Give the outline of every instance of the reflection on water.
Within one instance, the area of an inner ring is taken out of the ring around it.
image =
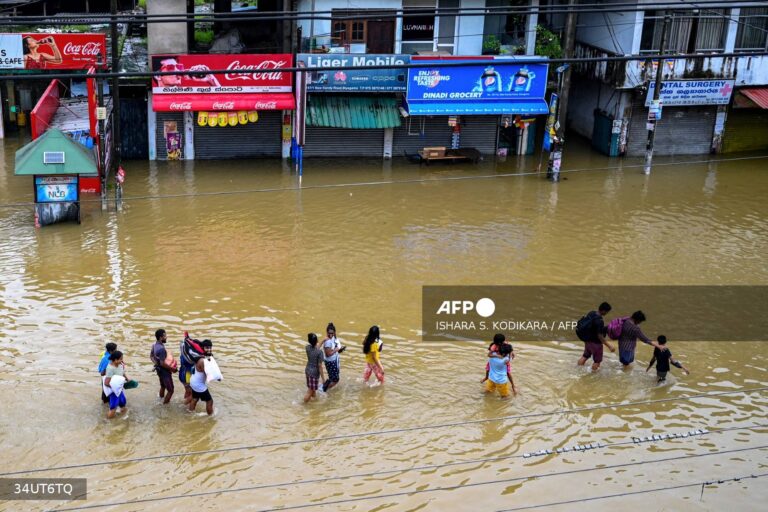
[[[539,157],[473,166],[419,167],[399,161],[306,161],[302,190],[288,190],[296,185],[290,166],[277,161],[154,163],[128,161],[124,211],[103,212],[97,202],[84,204],[83,223],[34,229],[30,208],[0,208],[0,431],[4,468],[12,470],[267,443],[498,417],[767,385],[768,354],[761,343],[669,343],[674,352],[693,372],[688,378],[674,371],[669,384],[658,388],[644,371],[650,352],[639,347],[637,367],[625,374],[612,354],[596,376],[574,367],[581,348],[575,344],[517,343],[513,372],[521,395],[507,402],[481,395],[485,343],[422,343],[419,338],[422,284],[768,284],[768,252],[765,159],[660,167],[646,177],[628,161],[611,160],[573,148],[564,165],[571,169],[620,167],[624,169],[566,173],[556,186],[536,176],[451,180],[444,179],[534,170]],[[451,427],[71,470],[38,476],[88,476],[91,504],[253,486],[513,454],[583,442],[618,442],[634,435],[765,423],[768,401],[764,392],[559,415],[529,417]],[[524,481],[472,486],[466,485],[575,468],[765,444],[767,430],[735,430],[701,438],[536,459],[518,459],[264,489],[181,500],[122,506],[119,510],[206,509],[259,509],[464,485],[461,489],[348,503],[344,510],[490,510],[752,473],[766,458],[762,451]],[[217,411],[213,419],[184,412],[176,396],[170,408],[159,405],[148,355],[153,331],[162,326],[176,342],[185,328],[198,337],[211,337],[225,380],[212,386]],[[321,330],[332,320],[350,349],[342,355],[342,382],[333,392],[306,406],[302,404],[305,333]],[[117,341],[140,388],[128,392],[129,416],[106,422],[95,368],[106,341]],[[671,510],[750,509],[768,497],[765,485],[746,482],[706,491],[703,503],[694,499],[698,489],[663,494]],[[382,327],[387,385],[369,389],[362,386],[362,337],[374,322]],[[0,179],[0,204],[31,200],[29,180],[11,175],[15,140],[5,141]],[[623,498],[622,509],[647,508],[647,496]],[[404,180],[402,184],[326,187],[337,184]],[[0,510],[51,508],[32,502],[13,507],[4,502]],[[614,510],[617,501],[589,503],[590,509]],[[274,191],[219,195],[189,195],[262,189]],[[149,200],[130,197],[188,195]]]

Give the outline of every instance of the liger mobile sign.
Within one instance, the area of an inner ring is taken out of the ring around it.
[[[485,62],[474,62],[458,67],[437,67],[437,61],[425,62],[423,67],[410,68],[408,74],[407,100],[415,102],[486,102],[543,99],[545,94],[548,68],[548,64],[530,64],[523,62],[506,62],[494,60]],[[452,61],[439,61],[443,63]]]

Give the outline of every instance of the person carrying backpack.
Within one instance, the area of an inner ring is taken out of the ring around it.
[[[580,340],[584,341],[585,345],[584,351],[578,362],[578,366],[583,366],[588,359],[592,358],[593,362],[592,367],[592,371],[598,371],[603,358],[603,346],[607,347],[611,352],[615,352],[615,347],[608,342],[605,338],[606,326],[605,328],[604,317],[611,310],[611,306],[606,302],[602,302],[596,311],[591,311],[579,320],[576,327],[576,333]]]
[[[634,360],[637,343],[638,338],[644,343],[664,351],[668,350],[661,346],[658,342],[650,340],[640,329],[639,324],[645,321],[646,317],[642,311],[636,311],[629,317],[617,317],[610,322],[607,329],[608,336],[612,339],[618,340],[619,352],[619,359],[625,369],[628,369]]]

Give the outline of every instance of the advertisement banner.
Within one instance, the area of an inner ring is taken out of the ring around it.
[[[516,62],[495,60],[490,62],[472,63],[459,67],[436,67],[437,62],[425,63],[423,67],[409,68],[408,75],[407,100],[421,102],[471,101],[475,102],[543,99],[545,94],[548,68],[548,64],[530,64],[523,62]]]
[[[292,73],[274,70],[293,66],[293,56],[289,54],[197,54],[193,55],[156,55],[151,58],[152,70],[161,72],[178,71],[190,72],[184,75],[170,75],[153,77],[153,90],[154,95],[169,94],[263,93],[292,92]],[[213,75],[210,70],[229,70],[229,73]]]
[[[51,176],[47,177],[37,176],[35,178],[36,202],[41,203],[64,202],[76,202],[78,198],[77,176]]]
[[[37,69],[50,70],[73,69],[87,69],[96,65],[100,54],[103,62],[102,67],[106,67],[106,35],[93,33],[75,34],[70,33],[58,34],[32,33],[23,33],[19,34],[0,34],[0,69]]]
[[[319,71],[308,73],[309,78],[306,89],[310,92],[406,92],[406,69],[402,68],[384,69]],[[410,64],[411,60],[410,55],[366,54],[299,54],[297,60],[308,68],[330,67],[395,66]]]
[[[677,80],[675,81],[663,81],[660,94],[661,103],[664,107],[696,105],[728,105],[734,88],[735,80]],[[655,82],[650,82],[646,99],[645,106],[649,108],[653,99],[655,87]]]

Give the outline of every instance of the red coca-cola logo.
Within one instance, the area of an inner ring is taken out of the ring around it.
[[[171,102],[169,106],[170,110],[188,111],[192,109],[192,105],[191,102]]]
[[[67,42],[64,47],[63,50],[64,55],[83,56],[91,56],[96,57],[101,51],[101,45],[96,42],[89,42],[82,44],[75,44],[71,42]]]
[[[228,102],[214,102],[213,105],[213,109],[218,110],[234,110],[234,103],[235,102],[232,101]]]
[[[256,65],[242,65],[239,60],[235,60],[227,66],[226,70],[242,71],[238,73],[226,73],[224,77],[228,80],[280,81],[283,77],[283,71],[261,72],[257,72],[254,70],[271,70],[280,69],[286,65],[287,61],[281,61],[269,60],[263,61]]]
[[[255,103],[253,108],[257,110],[275,110],[277,107],[277,103],[274,101],[270,102],[257,102]]]

